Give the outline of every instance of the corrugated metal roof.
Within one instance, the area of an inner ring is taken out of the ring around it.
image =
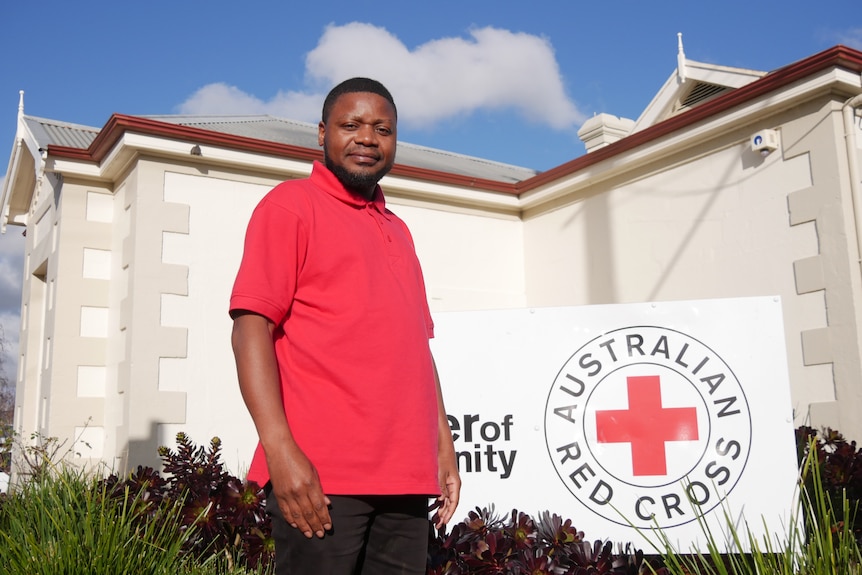
[[[266,115],[250,116],[198,116],[164,115],[162,116],[144,116],[150,119],[240,136],[293,145],[311,149],[318,149],[318,128],[316,124],[293,121]],[[492,161],[399,141],[396,160],[400,164],[478,178],[509,183],[519,182],[538,174],[535,170]]]
[[[41,148],[45,148],[49,145],[54,145],[84,149],[88,148],[99,133],[100,129],[69,123],[28,116],[24,116],[23,120],[26,124]]]
[[[317,126],[309,123],[288,120],[265,115],[247,116],[200,116],[178,115],[149,115],[143,117],[157,121],[202,129],[244,137],[252,138],[308,148],[317,149]]]
[[[177,115],[154,115],[142,117],[162,122],[191,127],[221,133],[313,149],[318,149],[317,136],[317,125],[263,115],[253,116],[199,116]],[[396,162],[403,165],[507,183],[516,183],[537,175],[537,171],[530,169],[416,145],[399,141]],[[100,129],[25,115],[24,119],[40,146],[56,145],[84,149],[88,148],[100,131]]]

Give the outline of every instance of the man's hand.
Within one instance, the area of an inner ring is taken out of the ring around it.
[[[316,469],[299,447],[281,449],[279,453],[267,457],[272,486],[272,496],[275,496],[284,519],[293,527],[298,529],[309,539],[315,535],[320,538],[324,537],[325,532],[333,529],[328,507],[331,503],[322,490]]]
[[[453,449],[448,455],[444,449],[438,456],[438,477],[441,493],[437,500],[439,505],[433,519],[436,529],[441,528],[450,521],[457,507],[460,496],[461,482]],[[450,435],[449,444],[452,444]]]
[[[457,507],[460,497],[461,481],[458,470],[453,438],[447,419],[437,368],[432,356],[432,362],[437,394],[438,428],[438,480],[441,493],[437,500],[438,508],[434,516],[434,524],[437,529],[442,528],[452,517]]]

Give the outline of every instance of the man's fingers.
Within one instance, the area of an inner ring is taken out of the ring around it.
[[[443,485],[441,489],[441,494],[437,499],[437,504],[438,508],[435,517],[435,525],[438,529],[449,522],[453,516],[459,502],[460,496],[460,482],[458,477],[450,477]]]
[[[329,513],[329,509],[330,501],[328,497],[325,497],[323,502],[319,503],[316,507],[317,514],[318,518],[321,523],[324,530],[328,531],[332,529],[332,522],[331,517]]]
[[[453,515],[455,510],[455,506],[449,498],[440,496],[440,505],[436,513],[436,520],[435,525],[438,529],[449,522]]]
[[[293,527],[298,529],[308,538],[315,536],[322,538],[326,531],[332,530],[332,523],[328,508],[330,502],[328,498],[324,497],[315,503],[307,497],[302,501],[292,500],[287,503],[288,510],[286,514],[282,508],[286,521]]]
[[[297,502],[287,502],[286,509],[283,505],[281,509],[284,517],[290,526],[297,529],[310,539],[313,535],[313,529],[301,507]]]
[[[329,514],[328,505],[328,500],[321,500],[313,504],[307,511],[305,516],[308,523],[317,537],[320,538],[324,537],[326,531],[331,530],[332,526],[331,518]],[[306,537],[311,537],[307,533]]]
[[[309,531],[304,531],[305,537],[311,538],[313,534],[320,538],[324,536],[324,531],[323,525],[316,511],[312,508],[309,508],[304,511],[304,517],[305,521],[309,527]]]

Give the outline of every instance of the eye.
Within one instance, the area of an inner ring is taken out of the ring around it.
[[[378,126],[376,129],[379,134],[386,136],[391,135],[392,132],[390,128],[383,126]]]

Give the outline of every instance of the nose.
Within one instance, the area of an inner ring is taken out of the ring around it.
[[[356,130],[354,138],[356,142],[366,146],[373,146],[377,144],[377,133],[373,126],[369,125],[362,125]]]

